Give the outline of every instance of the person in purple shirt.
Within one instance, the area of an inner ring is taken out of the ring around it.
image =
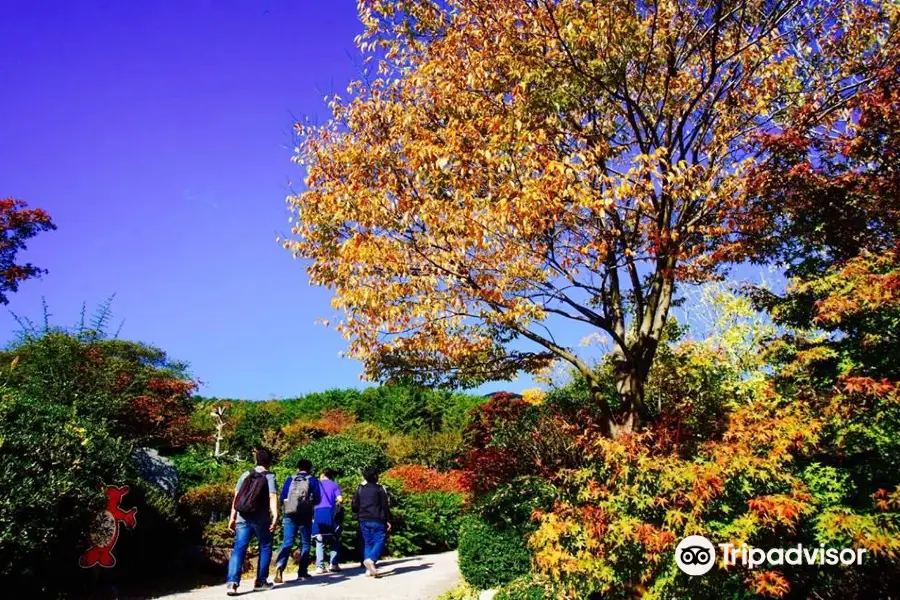
[[[326,469],[320,474],[319,485],[320,499],[314,510],[312,533],[316,541],[316,574],[321,574],[340,571],[338,555],[340,540],[341,521],[340,517],[342,498],[340,486],[333,479],[336,473],[331,469]],[[324,559],[326,543],[329,548],[329,563],[326,568]]]

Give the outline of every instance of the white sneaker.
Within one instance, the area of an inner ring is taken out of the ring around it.
[[[314,572],[315,575],[322,575],[327,573],[326,569],[322,568],[323,567],[318,567]]]
[[[375,566],[374,562],[370,559],[365,559],[363,562],[366,569],[366,575],[370,577],[378,577],[378,571]]]

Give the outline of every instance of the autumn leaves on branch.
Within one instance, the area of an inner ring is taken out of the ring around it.
[[[11,198],[0,200],[0,303],[8,304],[7,294],[18,290],[19,283],[30,278],[40,276],[45,271],[29,263],[21,265],[15,263],[17,253],[26,248],[25,242],[41,231],[52,230],[56,228],[47,214],[42,209],[29,209],[24,201]]]
[[[288,199],[299,218],[286,248],[310,261],[311,281],[335,290],[334,306],[347,315],[339,326],[371,378],[461,384],[509,378],[519,371],[539,372],[558,359],[570,363],[585,377],[606,414],[606,435],[632,431],[646,418],[644,387],[667,321],[677,281],[700,282],[719,275],[727,265],[749,259],[763,260],[772,248],[760,242],[785,215],[760,177],[760,168],[778,169],[771,144],[774,136],[790,131],[846,131],[856,125],[858,98],[875,90],[886,73],[895,73],[896,11],[890,3],[735,0],[712,1],[456,0],[366,0],[359,3],[365,32],[357,39],[372,72],[330,102],[334,118],[321,128],[298,124],[298,163],[307,167],[306,190]],[[591,365],[552,334],[566,320],[611,339],[620,402],[613,408],[601,393]]]

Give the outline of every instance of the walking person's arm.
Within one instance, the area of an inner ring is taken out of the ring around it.
[[[235,506],[237,497],[245,480],[249,473],[249,472],[241,475],[239,478],[235,487],[234,494],[229,517],[228,528],[230,532],[234,533],[235,531],[237,519],[237,512]]]
[[[230,515],[228,523],[228,529],[231,533],[235,532],[237,513],[235,506],[237,494],[235,492],[233,499],[230,511]]]
[[[274,532],[278,522],[278,512],[279,496],[277,492],[277,482],[274,474],[267,474],[267,480],[269,495],[269,508],[271,516],[270,532]]]
[[[352,499],[351,504],[351,509],[354,514],[358,514],[359,512],[360,501],[358,488]]]
[[[269,497],[270,501],[270,510],[272,518],[271,524],[269,530],[273,533],[277,525],[278,519],[278,495],[274,493],[270,493]]]
[[[386,524],[386,531],[389,532],[391,531],[391,522],[390,506],[389,497],[386,489],[382,485],[383,499],[383,506]]]

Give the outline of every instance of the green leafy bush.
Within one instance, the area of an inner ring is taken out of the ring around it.
[[[462,432],[457,430],[449,430],[428,435],[424,434],[416,435],[413,442],[412,462],[441,470],[445,470],[455,467],[461,455],[461,450],[463,446],[463,439]]]
[[[248,467],[248,463],[238,463],[229,457],[217,459],[211,456],[205,448],[195,448],[188,451],[171,457],[177,471],[181,490],[185,491],[208,483],[235,483],[238,476]]]
[[[358,422],[347,428],[341,435],[360,441],[375,444],[384,447],[392,434],[374,423],[364,422]]]
[[[400,490],[400,484],[386,480],[385,484],[389,491],[392,503],[392,531],[388,539],[387,552],[393,556],[398,556],[433,553],[451,550],[457,548],[457,538],[465,497],[462,493],[442,492],[407,493]]]
[[[187,515],[195,521],[203,524],[220,520],[225,518],[229,515],[234,489],[234,484],[216,483],[210,483],[192,489],[183,494],[180,500],[180,504]]]
[[[286,418],[284,406],[276,402],[235,402],[233,406],[233,413],[227,417],[231,425],[226,447],[232,456],[250,457],[254,448],[263,445],[266,432],[272,430],[276,430],[290,422]]]
[[[526,575],[512,581],[500,589],[493,600],[555,600],[556,596],[550,588],[549,583],[533,575]]]
[[[143,486],[131,462],[134,449],[148,445],[159,449],[176,450],[203,439],[192,425],[194,383],[188,378],[184,364],[170,360],[163,351],[140,343],[106,338],[101,330],[81,328],[73,332],[47,326],[43,330],[27,329],[0,357],[0,524],[0,577],[19,591],[33,590],[35,595],[77,594],[85,578],[76,565],[80,554],[86,549],[92,522],[104,505],[103,486],[128,484],[133,489],[124,502],[141,510],[145,530],[136,537],[131,531],[122,536],[121,574],[127,572],[129,542],[140,537],[148,547],[155,547],[154,533],[179,530],[172,500],[151,486]],[[168,536],[170,547],[179,545],[173,534]]]
[[[507,583],[520,576],[528,573],[530,565],[530,555],[523,537],[515,529],[503,529],[490,524],[479,517],[471,515],[464,518],[459,533],[459,564],[462,575],[468,583],[481,589],[495,588]]]
[[[535,511],[546,511],[551,509],[559,493],[556,487],[546,479],[535,476],[521,476],[509,482],[503,483],[480,499],[474,510],[487,522],[498,527],[515,529],[524,535],[537,529],[538,523],[531,518]]]
[[[0,357],[6,388],[19,392],[21,396],[70,407],[77,417],[104,421],[104,426],[127,442],[163,450],[178,450],[203,439],[203,435],[193,428],[194,401],[192,395],[196,385],[189,377],[184,363],[171,360],[163,350],[141,343],[117,339],[107,339],[101,331],[80,329],[72,333],[59,328],[48,328],[38,331],[25,331]]]
[[[480,595],[479,590],[464,582],[456,587],[440,595],[437,600],[478,600]]]
[[[86,547],[87,535],[94,518],[104,505],[103,485],[127,483],[129,475],[129,449],[100,424],[88,419],[79,419],[75,410],[44,398],[34,399],[3,391],[0,397],[0,525],[0,576],[5,584],[21,591],[32,590],[37,595],[65,585],[57,584],[77,575],[77,559]]]
[[[130,491],[123,501],[123,506],[137,508],[137,526],[130,530],[123,530],[116,548],[116,574],[124,580],[136,582],[148,581],[148,573],[174,572],[185,567],[189,546],[188,531],[183,520],[178,514],[178,504],[176,500],[165,493],[159,487],[136,479],[129,484]]]
[[[234,535],[228,530],[227,521],[218,521],[206,525],[203,530],[202,539],[204,545],[211,547],[227,548],[232,546],[234,542]]]
[[[289,469],[292,473],[299,459],[306,458],[312,462],[314,470],[318,472],[325,468],[331,468],[347,476],[359,475],[364,468],[373,467],[382,472],[390,467],[390,461],[382,448],[376,444],[361,442],[345,436],[340,435],[325,437],[305,445],[292,452],[280,462],[280,468]]]

